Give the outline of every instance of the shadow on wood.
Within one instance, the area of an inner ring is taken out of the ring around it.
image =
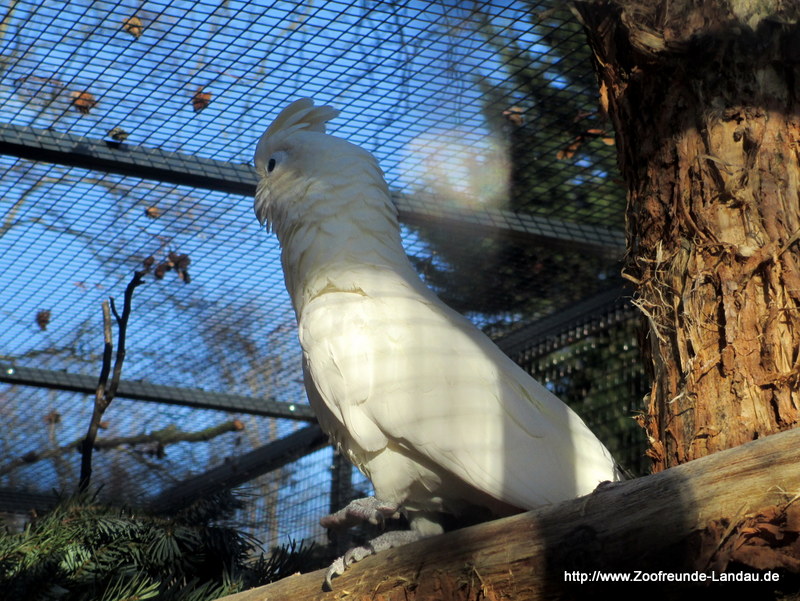
[[[350,567],[345,575],[334,580],[333,592],[322,592],[324,570],[293,576],[266,586],[223,598],[227,601],[336,600],[422,601],[581,598],[625,592],[647,593],[649,600],[680,596],[690,587],[704,587],[704,594],[732,594],[740,582],[672,583],[668,574],[687,574],[696,579],[702,574],[756,574],[763,579],[770,570],[778,569],[779,581],[748,585],[747,593],[797,585],[799,546],[800,511],[792,504],[800,488],[800,429],[777,434],[636,480],[602,486],[592,494],[557,505],[449,533],[378,554]],[[596,579],[618,573],[634,578],[638,571],[651,581],[643,583],[575,582],[580,578]],[[747,547],[765,549],[753,563],[748,560]]]

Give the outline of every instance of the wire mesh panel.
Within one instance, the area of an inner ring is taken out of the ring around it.
[[[271,119],[290,101],[307,95],[341,110],[329,130],[376,154],[394,196],[427,208],[403,226],[403,242],[419,273],[445,300],[495,336],[504,335],[617,283],[619,247],[585,239],[587,226],[619,233],[623,229],[624,195],[615,177],[613,140],[597,108],[595,83],[580,28],[557,2],[411,2],[79,1],[62,3],[21,0],[9,3],[0,22],[0,122],[75,146],[56,155],[10,143],[13,132],[0,135],[0,265],[0,369],[40,369],[40,382],[0,384],[0,411],[8,432],[0,441],[0,487],[41,493],[76,485],[76,452],[67,447],[86,431],[92,394],[59,390],[58,376],[98,376],[104,340],[100,303],[111,295],[119,302],[133,270],[147,268],[146,284],[135,291],[123,377],[129,386],[160,385],[187,390],[183,401],[145,403],[121,398],[111,405],[99,440],[126,441],[97,453],[96,482],[117,499],[154,498],[181,482],[298,430],[298,420],[190,407],[206,406],[191,395],[233,394],[257,404],[306,405],[293,311],[284,287],[277,241],[259,228],[239,181],[210,188],[191,177],[193,157],[239,165],[251,162],[255,144]],[[613,425],[631,412],[641,393],[628,317],[518,357],[593,423],[610,425],[605,441],[635,465],[622,446],[639,443]],[[270,545],[289,536],[321,539],[317,518],[329,509],[331,450],[316,451],[244,486],[254,502],[237,517]],[[467,217],[489,209],[545,219],[552,236],[521,235],[498,222],[482,229]],[[586,365],[613,358],[617,375],[586,381]],[[92,164],[86,145],[103,146],[125,169]],[[165,153],[187,166],[178,183],[167,183]],[[186,438],[163,444],[156,434],[174,427]],[[190,434],[214,431],[208,442],[189,441]],[[351,492],[368,492],[368,484],[356,478]],[[452,214],[447,226],[424,215]]]
[[[332,449],[327,447],[294,462],[277,471],[266,474],[238,488],[238,492],[243,494],[248,505],[235,517],[235,525],[255,534],[266,548],[301,540],[325,544],[327,540],[325,533],[319,523],[319,518],[329,512],[329,501],[331,490]]]
[[[295,431],[299,425],[289,421],[207,410],[200,411],[187,407],[117,399],[103,421],[94,461],[94,470],[106,498],[124,498],[129,503],[140,505],[149,499],[153,492],[176,485],[193,473],[199,467],[203,469],[220,461]],[[0,487],[7,489],[19,488],[44,492],[59,491],[70,493],[76,484],[80,465],[78,443],[84,438],[92,410],[92,399],[82,394],[28,387],[3,385],[0,391],[0,410],[5,428],[0,444],[4,460],[0,468]]]
[[[642,400],[649,387],[648,377],[641,364],[638,340],[642,319],[621,290],[613,289],[597,297],[579,312],[564,317],[563,322],[552,328],[537,327],[533,332],[518,332],[504,340],[510,356],[578,413],[609,449],[619,463],[631,473],[641,475],[648,473],[649,463],[644,454],[647,446],[645,432],[634,420],[643,411]]]
[[[315,96],[342,109],[335,133],[378,153],[391,185],[403,189],[432,188],[447,201],[503,202],[511,168],[518,177],[511,183],[527,190],[516,201],[529,209],[581,221],[605,222],[621,217],[620,194],[613,180],[613,153],[596,151],[606,138],[597,121],[594,82],[580,30],[565,11],[554,11],[547,3],[419,2],[405,4],[390,2],[275,2],[262,6],[248,2],[92,2],[48,3],[21,0],[11,6],[0,43],[4,58],[0,102],[7,122],[237,162],[250,162],[255,142],[275,110],[300,95]],[[553,177],[530,177],[534,159],[537,173]]]

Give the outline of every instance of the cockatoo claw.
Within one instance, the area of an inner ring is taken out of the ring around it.
[[[324,582],[325,586],[324,585],[325,590],[332,591],[333,589],[331,582],[332,578],[343,574],[346,568],[344,555],[336,559],[330,566],[326,573]]]
[[[334,577],[342,575],[349,566],[376,552],[371,546],[360,546],[349,549],[343,556],[336,559],[331,565],[326,573],[325,584],[328,590],[333,590],[331,581]]]
[[[342,575],[349,566],[369,556],[385,550],[407,544],[426,537],[426,536],[412,530],[407,531],[394,531],[385,533],[371,540],[365,545],[352,548],[346,552],[343,556],[336,559],[331,565],[326,573],[325,582],[326,590],[333,590],[331,581],[334,577]]]

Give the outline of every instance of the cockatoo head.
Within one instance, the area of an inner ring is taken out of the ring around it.
[[[254,206],[255,213],[260,223],[278,232],[280,238],[280,228],[301,217],[306,217],[309,210],[328,212],[335,211],[336,198],[341,197],[342,187],[364,183],[363,174],[374,180],[376,172],[383,183],[382,175],[372,154],[345,140],[326,134],[326,122],[340,114],[330,106],[315,106],[312,99],[304,98],[294,101],[282,110],[260,139],[254,157],[256,171],[259,177]],[[365,171],[357,165],[368,165]],[[314,201],[305,202],[310,196]]]

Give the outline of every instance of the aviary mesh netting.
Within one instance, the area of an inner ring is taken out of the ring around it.
[[[500,339],[619,286],[625,192],[616,180],[613,136],[599,111],[590,58],[579,26],[557,2],[415,2],[75,1],[66,3],[8,0],[0,8],[0,348],[1,385],[0,489],[4,498],[73,490],[81,460],[73,444],[85,434],[94,400],[84,381],[99,374],[103,348],[102,301],[113,295],[119,305],[133,270],[152,264],[145,285],[135,290],[123,376],[130,392],[149,384],[184,389],[184,401],[119,395],[106,414],[99,439],[118,443],[96,451],[94,481],[108,498],[144,503],[209,469],[296,431],[313,419],[254,415],[241,406],[201,408],[209,395],[226,394],[295,407],[305,405],[293,314],[283,283],[277,240],[258,227],[249,195],[195,185],[188,171],[178,179],[162,178],[163,156],[201,158],[236,165],[251,164],[255,143],[279,109],[304,95],[342,110],[330,130],[376,154],[394,193],[425,208],[401,211],[405,248],[425,279],[451,304]],[[579,410],[588,401],[594,425],[633,469],[641,468],[642,439],[631,419],[644,391],[644,378],[635,358],[635,313],[598,304],[592,314],[580,313],[527,355],[530,368]],[[329,508],[331,449],[323,448],[244,485],[252,502],[240,519],[268,544],[324,536],[316,521]],[[505,231],[503,223],[480,229],[496,215],[529,215],[566,236]],[[85,160],[95,148],[126,160],[133,149],[153,153],[126,171]],[[20,132],[70,146],[58,156],[11,145]],[[589,238],[607,235],[617,243],[604,245]],[[437,214],[456,215],[444,225]],[[155,436],[169,428],[173,439]]]

